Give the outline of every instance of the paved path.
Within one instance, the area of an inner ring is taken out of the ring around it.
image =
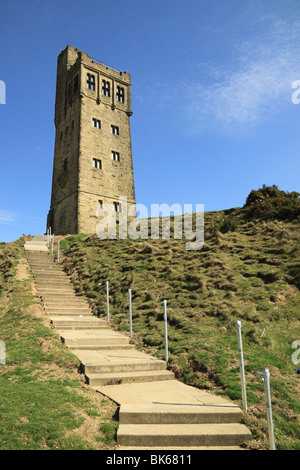
[[[87,382],[95,389],[119,404],[119,427],[117,435],[117,442],[119,450],[146,449],[221,449],[241,449],[242,444],[252,438],[246,426],[240,424],[243,414],[239,407],[230,401],[202,390],[186,385],[175,379],[174,374],[166,369],[165,361],[160,360],[136,349],[128,336],[112,330],[107,321],[93,316],[86,299],[76,294],[69,279],[60,266],[55,263],[47,248],[47,237],[38,236],[27,242],[24,247],[35,278],[37,289],[43,300],[45,310],[50,322],[58,331],[63,342],[81,360],[81,367]]]

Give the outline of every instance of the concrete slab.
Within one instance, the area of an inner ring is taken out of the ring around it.
[[[110,329],[108,325],[105,321],[98,321],[91,316],[78,316],[70,315],[69,317],[61,315],[62,316],[51,316],[50,319],[51,324],[57,329],[61,331],[74,330],[97,330],[95,331],[106,329]]]
[[[30,240],[32,241],[28,241],[25,243],[32,245],[41,245],[48,246],[48,245],[47,241],[41,240]]]
[[[117,403],[121,405],[129,404],[150,405],[179,405],[183,406],[192,405],[212,405],[238,409],[237,405],[222,397],[210,393],[204,390],[200,390],[182,383],[177,380],[171,380],[164,382],[141,383],[131,384],[125,384],[101,387],[101,386],[93,387],[98,391],[114,400]]]
[[[154,357],[137,350],[123,352],[122,350],[116,351],[105,350],[103,351],[73,351],[84,364],[100,364],[109,365],[118,364],[121,362],[125,364],[138,361],[138,362],[142,363],[146,361],[155,362],[161,362],[165,364],[163,361],[160,361]],[[119,334],[114,332],[112,335],[117,335]],[[116,338],[118,336],[112,336],[112,338]]]
[[[202,403],[182,405],[173,404],[138,404],[124,404],[120,407],[119,418],[120,423],[125,424],[158,424],[162,423],[167,424],[183,424],[187,423],[192,424],[219,423],[239,423],[242,417],[242,411],[236,406],[231,406],[227,404],[206,404]]]
[[[128,343],[130,340],[130,338],[113,331],[111,329],[95,330],[68,330],[58,329],[61,336],[63,340],[68,347],[77,343],[82,344],[97,344],[98,342],[102,344],[119,343]],[[107,360],[102,355],[100,359],[98,356],[93,356],[91,352],[87,357],[85,357],[84,361],[91,361]],[[80,361],[83,356],[79,357]]]
[[[165,369],[165,362],[136,350],[81,350],[73,349],[73,353],[78,357],[81,362],[85,374],[88,375],[92,373],[107,373],[133,371],[156,370]]]
[[[250,433],[244,425],[237,423],[224,423],[222,424],[166,424],[128,424],[120,425],[118,430],[117,441],[120,445],[129,446],[181,446],[227,446],[237,446],[251,437]]]
[[[24,246],[25,251],[32,251],[47,252],[49,251],[47,246],[45,245],[32,244],[26,243]]]
[[[114,385],[128,383],[150,382],[157,381],[174,380],[175,377],[173,373],[167,370],[152,370],[150,371],[140,371],[120,372],[96,374],[89,374],[86,376],[88,383],[92,386],[101,386]],[[120,409],[123,409],[124,404]]]
[[[43,240],[47,241],[48,238],[47,235],[34,235],[32,238],[32,240]]]

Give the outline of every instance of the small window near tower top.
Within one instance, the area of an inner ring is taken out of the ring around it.
[[[102,163],[100,159],[95,159],[94,157],[93,162],[93,167],[98,169],[102,169]]]
[[[117,101],[121,102],[122,103],[126,102],[125,101],[124,88],[119,86],[117,86],[117,94],[116,92]]]
[[[93,127],[100,129],[101,129],[101,121],[94,118],[92,118],[92,121]]]
[[[93,91],[95,91],[95,76],[89,73],[87,75],[87,89],[89,89]]]
[[[98,209],[103,209],[103,200],[98,200]]]
[[[117,161],[119,162],[120,160],[120,153],[116,151],[111,151],[111,154],[112,160]]]
[[[111,125],[111,133],[115,135],[119,135],[119,127],[115,126],[116,125]]]
[[[107,80],[102,80],[102,95],[109,97],[110,97],[110,82],[106,81]]]
[[[121,211],[121,204],[118,202],[113,202],[113,205],[114,211],[120,213]]]

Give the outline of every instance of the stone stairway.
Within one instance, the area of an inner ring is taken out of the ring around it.
[[[241,445],[252,438],[249,430],[240,422],[244,414],[237,405],[225,399],[186,385],[176,380],[173,373],[166,369],[166,362],[137,350],[128,336],[112,330],[106,320],[93,316],[86,299],[76,294],[69,279],[49,253],[45,238],[34,238],[25,244],[26,255],[35,279],[37,290],[43,301],[45,311],[51,325],[56,328],[63,342],[79,359],[88,384],[120,405],[119,412],[119,427],[117,435],[117,442],[119,450],[150,449],[242,449]]]

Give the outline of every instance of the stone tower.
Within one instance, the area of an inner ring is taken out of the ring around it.
[[[51,227],[52,233],[56,234],[95,233],[98,220],[97,211],[102,205],[111,203],[116,212],[120,212],[119,196],[127,197],[128,207],[135,202],[135,193],[133,171],[130,125],[131,107],[131,76],[126,72],[120,72],[92,59],[90,55],[68,45],[58,56],[55,113],[55,126],[56,130],[52,185],[51,206],[48,214],[47,227]]]

